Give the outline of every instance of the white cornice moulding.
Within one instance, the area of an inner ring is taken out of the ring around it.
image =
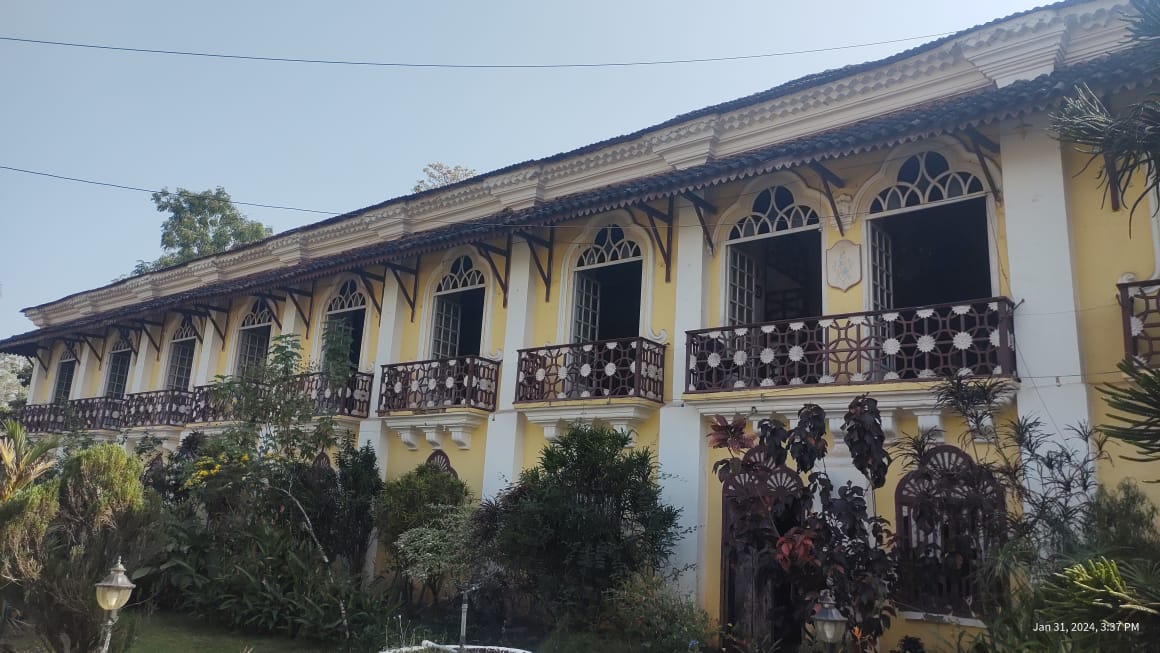
[[[657,412],[660,406],[654,403],[621,402],[613,404],[598,404],[576,403],[530,408],[516,407],[531,422],[540,426],[543,430],[545,439],[551,442],[557,438],[561,430],[574,423],[593,424],[604,424],[618,430],[628,431],[632,437],[628,445],[633,448],[636,443],[635,431],[648,417]]]
[[[532,207],[543,200],[544,190],[544,181],[541,168],[537,166],[531,169],[521,170],[508,174],[485,180],[483,184],[491,194],[505,208],[513,210],[519,210]]]
[[[666,163],[678,170],[694,167],[706,163],[714,154],[714,150],[721,130],[718,116],[710,116],[669,130],[648,138],[652,151],[663,158]]]

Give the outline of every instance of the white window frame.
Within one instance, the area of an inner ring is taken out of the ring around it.
[[[357,278],[350,276],[344,276],[337,279],[326,294],[327,300],[320,308],[317,336],[312,347],[313,360],[321,362],[325,337],[324,333],[330,316],[359,310],[363,310],[363,336],[359,351],[359,369],[353,371],[358,372],[374,365],[374,361],[368,360],[367,346],[372,334],[370,327],[371,323],[371,303],[366,290]],[[353,283],[354,294],[361,295],[363,303],[350,305],[331,310],[334,304],[340,298],[340,294],[347,283]]]
[[[480,356],[500,361],[503,357],[502,342],[497,350],[491,348],[493,317],[498,318],[494,313],[494,295],[492,291],[494,279],[489,267],[467,247],[456,247],[447,251],[433,269],[433,274],[422,275],[426,279],[423,284],[421,297],[431,298],[422,302],[419,311],[419,338],[417,356],[420,360],[438,359],[435,344],[435,324],[438,308],[438,296],[478,288],[484,289],[483,320],[481,331]],[[482,275],[482,284],[452,288],[444,283],[451,276],[450,271],[454,261],[466,256],[472,263],[472,270]]]
[[[121,394],[122,398],[129,394],[135,359],[132,344],[129,340],[128,334],[116,334],[107,356],[108,362],[103,380],[102,395],[106,397],[110,396],[110,384],[113,379],[114,368],[113,363],[114,355],[128,353],[128,365],[125,375],[124,388]]]

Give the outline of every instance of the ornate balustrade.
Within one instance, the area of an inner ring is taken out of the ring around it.
[[[315,404],[315,413],[320,414],[327,413],[337,415],[364,418],[369,415],[373,374],[361,372],[354,372],[345,384],[334,385],[325,373],[318,372],[300,375],[301,389]]]
[[[235,419],[237,403],[235,398],[222,396],[214,391],[214,385],[202,385],[194,388],[191,394],[191,422],[199,423],[231,421]]]
[[[68,410],[67,403],[58,403],[56,404],[32,404],[22,407],[18,414],[18,419],[29,433],[60,433],[68,431],[67,420]]]
[[[1151,367],[1160,365],[1160,280],[1145,280],[1118,284],[1119,302],[1121,308],[1125,357],[1135,357],[1141,362]]]
[[[28,405],[21,410],[19,419],[30,433],[60,433],[75,431],[119,430],[122,426],[124,399],[112,397],[95,397],[72,400],[60,403]]]
[[[527,402],[616,397],[639,397],[660,402],[663,396],[664,366],[664,345],[640,337],[526,349],[519,351],[517,402]]]
[[[688,393],[818,384],[845,384],[916,379],[932,379],[954,374],[1015,376],[1013,305],[1008,298],[989,298],[954,304],[866,312],[691,331],[687,332]]]
[[[180,390],[159,390],[128,395],[124,402],[122,426],[128,428],[155,426],[183,426],[187,423],[194,421],[191,417],[193,401],[193,393]]]
[[[476,356],[467,356],[447,359],[435,359],[381,366],[382,382],[378,403],[378,414],[383,415],[393,412],[432,410],[454,407],[470,407],[491,411],[495,410],[500,362]]]

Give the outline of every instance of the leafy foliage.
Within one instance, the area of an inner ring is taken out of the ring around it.
[[[709,642],[713,635],[708,616],[693,598],[678,594],[661,575],[635,574],[627,579],[619,586],[609,591],[603,630],[633,646],[633,651],[648,651],[669,652],[709,650]]]
[[[608,599],[607,592],[633,574],[659,569],[667,559],[676,540],[679,509],[662,503],[653,454],[646,449],[626,449],[631,436],[605,427],[575,425],[542,451],[538,466],[523,471],[518,481],[479,511],[474,526],[474,536],[486,560],[502,569],[515,588],[531,597],[550,620],[587,627],[597,622]]]
[[[380,538],[394,556],[399,557],[398,538],[410,530],[433,525],[449,512],[453,512],[470,501],[471,493],[466,483],[432,465],[422,464],[398,478],[384,484],[376,507],[375,524],[379,530]]]
[[[93,650],[99,638],[102,616],[93,601],[93,583],[103,577],[116,559],[121,556],[137,581],[152,573],[153,563],[160,553],[159,503],[156,496],[145,491],[139,479],[143,467],[116,445],[104,444],[77,453],[65,464],[58,478],[22,489],[0,507],[0,565],[5,580],[12,584],[7,592],[31,619],[43,643],[57,653]]]
[[[259,222],[247,219],[237,208],[226,191],[220,187],[196,193],[179,187],[173,192],[166,189],[151,195],[158,212],[170,214],[162,225],[161,246],[165,253],[153,262],[139,261],[131,274],[137,275],[180,264],[199,257],[220,253],[241,245],[265,238],[272,233],[270,229]]]
[[[1110,414],[1110,419],[1117,423],[1101,426],[1099,430],[1106,435],[1131,446],[1139,453],[1128,460],[1151,462],[1160,460],[1160,370],[1150,369],[1126,359],[1117,366],[1130,379],[1130,384],[1123,386],[1106,385],[1099,387],[1110,409],[1121,414]]]
[[[461,181],[475,176],[477,172],[473,169],[458,165],[451,166],[437,161],[428,164],[423,167],[424,178],[417,181],[411,190],[416,193],[441,187]]]
[[[1160,184],[1160,94],[1152,93],[1140,101],[1130,104],[1113,113],[1086,84],[1077,87],[1075,96],[1067,99],[1052,117],[1052,130],[1060,139],[1071,143],[1079,150],[1091,155],[1091,161],[1103,159],[1105,167],[1100,174],[1106,191],[1118,197],[1126,197],[1135,181],[1143,184],[1132,203],[1132,214]],[[1130,32],[1135,45],[1152,53],[1154,63],[1160,65],[1160,59],[1155,56],[1157,43],[1160,39],[1160,0],[1130,0],[1136,15],[1130,19]],[[1111,175],[1109,168],[1117,172]]]
[[[53,438],[45,438],[35,441],[30,439],[23,425],[14,420],[8,419],[0,423],[3,432],[0,436],[0,504],[12,497],[15,493],[32,484],[36,479],[52,470],[56,462],[53,455],[58,442]]]

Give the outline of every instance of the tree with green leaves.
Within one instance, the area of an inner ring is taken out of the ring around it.
[[[41,476],[52,470],[56,463],[54,452],[58,443],[54,438],[45,438],[35,441],[30,439],[24,426],[15,420],[8,419],[0,423],[0,497],[0,504],[21,490],[31,485]]]
[[[32,372],[32,365],[28,358],[10,354],[0,354],[0,415],[13,408],[21,406],[26,400]]]
[[[253,242],[271,235],[272,230],[259,222],[245,217],[233,203],[229,194],[221,187],[196,193],[179,187],[171,192],[167,188],[151,195],[158,212],[169,214],[162,226],[161,244],[164,254],[154,261],[138,261],[131,274],[137,275],[165,268],[204,256],[220,253],[247,243]]]
[[[1052,130],[1060,139],[1091,155],[1093,161],[1101,158],[1105,166],[1102,176],[1105,191],[1115,197],[1130,199],[1133,210],[1146,200],[1147,195],[1160,187],[1160,94],[1153,93],[1140,100],[1115,110],[1109,107],[1086,85],[1080,85],[1074,97],[1067,99],[1062,107],[1053,115]],[[1129,19],[1131,38],[1136,47],[1149,49],[1155,66],[1160,66],[1160,0],[1130,0],[1136,14]],[[1135,198],[1126,198],[1134,182],[1144,184]]]
[[[416,193],[449,185],[476,176],[477,172],[473,169],[458,165],[452,166],[436,161],[424,166],[423,171],[425,178],[417,181],[411,190]]]

